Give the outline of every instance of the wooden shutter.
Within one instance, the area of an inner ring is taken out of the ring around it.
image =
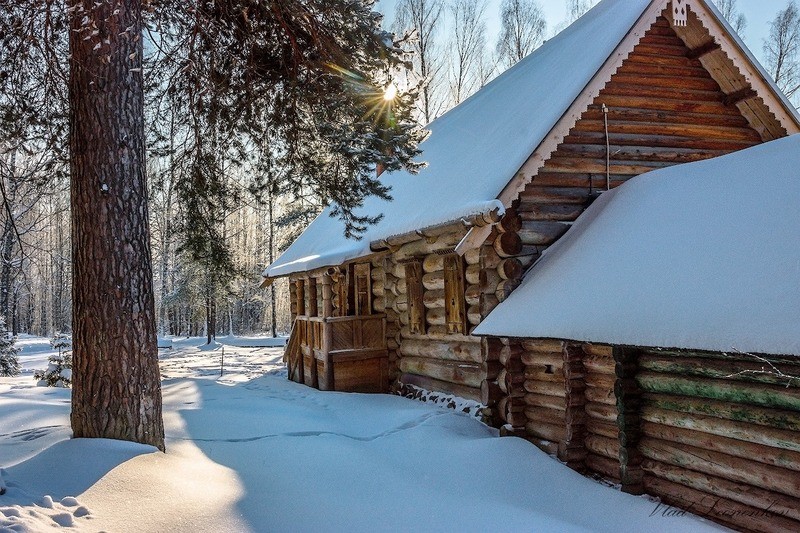
[[[425,309],[423,301],[424,295],[423,291],[424,289],[422,280],[423,274],[422,262],[418,261],[405,264],[405,270],[407,290],[409,325],[410,332],[413,334],[425,334]]]
[[[355,314],[359,316],[371,314],[371,286],[370,263],[354,265],[353,269],[355,282],[354,284],[355,292]]]
[[[458,254],[449,254],[443,257],[445,289],[445,309],[448,332],[466,334],[466,310],[464,277],[463,260]]]

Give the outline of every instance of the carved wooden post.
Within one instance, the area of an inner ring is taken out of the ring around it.
[[[616,377],[615,390],[617,405],[617,422],[619,430],[619,442],[620,476],[623,492],[640,495],[644,493],[642,464],[643,458],[638,447],[641,435],[641,398],[642,392],[636,381],[639,366],[638,361],[639,354],[637,350],[625,347],[613,347]]]
[[[322,289],[323,311],[323,317],[328,318],[333,316],[332,279],[330,275],[326,274],[322,276]]]
[[[586,387],[583,360],[584,353],[581,345],[567,344],[563,352],[564,356],[564,372],[566,395],[566,411],[565,415],[566,429],[566,440],[560,444],[558,452],[559,459],[567,463],[570,468],[579,471],[585,470],[585,463],[587,452],[585,447],[586,431],[585,391]]]
[[[303,279],[299,279],[295,281],[296,297],[297,316],[306,316],[305,295],[304,287],[305,283]]]

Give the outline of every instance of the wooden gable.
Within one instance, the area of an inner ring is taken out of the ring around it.
[[[739,108],[740,103],[725,93],[697,55],[679,36],[665,17],[661,15],[646,32],[529,183],[520,193],[518,211],[523,220],[523,228],[519,233],[527,253],[537,253],[557,240],[601,191],[618,186],[634,176],[660,168],[715,157],[763,143],[765,135],[755,129]],[[778,124],[773,115],[772,124]]]

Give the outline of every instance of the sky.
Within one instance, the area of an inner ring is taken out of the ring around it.
[[[747,20],[747,27],[743,37],[746,44],[759,60],[763,59],[763,41],[768,35],[770,22],[781,9],[785,8],[790,0],[738,0],[737,5],[740,12],[744,14]],[[555,29],[563,27],[567,18],[566,0],[538,0],[544,11],[548,22],[548,34],[552,33]],[[488,0],[487,23],[490,35],[490,42],[494,42],[499,31],[499,7],[502,0]],[[396,6],[398,0],[379,0],[375,8],[385,14],[385,26],[390,25],[393,19]]]

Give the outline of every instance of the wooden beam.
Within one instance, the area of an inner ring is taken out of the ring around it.
[[[709,54],[721,49],[721,45],[712,39],[704,44],[696,48],[690,50],[686,55],[687,59],[699,59]]]
[[[726,106],[735,105],[748,100],[758,97],[758,93],[751,87],[746,87],[740,90],[739,90],[727,95],[726,96],[723,101]]]

